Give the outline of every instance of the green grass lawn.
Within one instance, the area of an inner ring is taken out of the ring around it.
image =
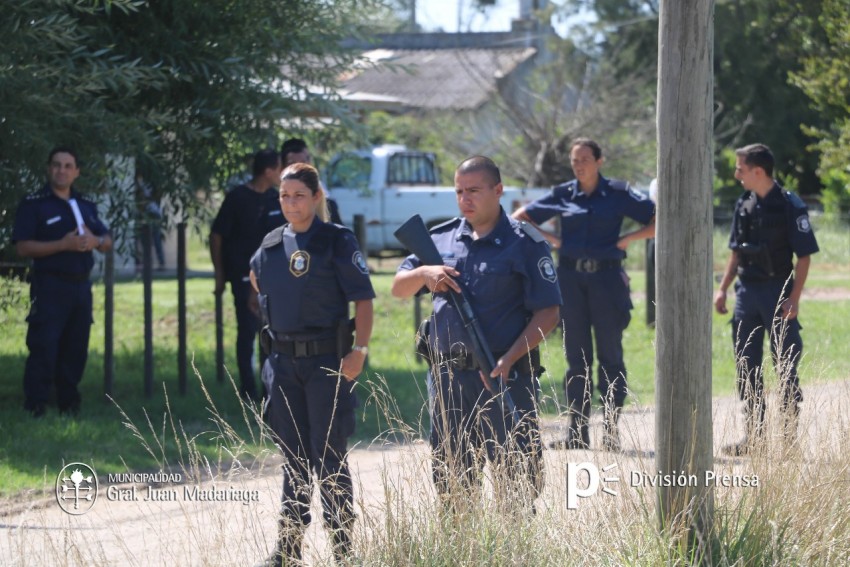
[[[83,411],[78,419],[61,417],[51,410],[44,419],[34,420],[22,411],[22,379],[25,360],[26,307],[20,303],[0,312],[0,369],[0,495],[10,495],[29,488],[50,487],[63,464],[80,461],[92,464],[99,474],[132,470],[165,470],[187,465],[190,439],[202,457],[213,462],[235,458],[252,459],[260,445],[266,448],[255,420],[245,414],[230,382],[216,382],[214,342],[214,305],[212,278],[190,279],[187,284],[189,357],[199,372],[197,378],[189,368],[189,393],[180,397],[177,385],[177,281],[158,278],[153,287],[155,386],[151,399],[143,396],[143,329],[142,284],[138,281],[120,282],[115,287],[115,365],[114,404],[103,397],[103,286],[94,284],[95,308],[88,367],[82,383]],[[415,361],[413,354],[414,321],[412,303],[391,298],[389,291],[396,261],[385,260],[373,278],[377,293],[375,326],[367,370],[358,383],[361,405],[356,440],[364,444],[388,436],[396,438],[422,434],[428,428],[424,365]],[[850,299],[804,301],[801,316],[805,349],[801,370],[803,383],[850,378],[850,362],[844,354],[850,333],[850,319],[839,314],[850,312]],[[645,324],[644,273],[639,267],[630,270],[635,307],[624,342],[632,399],[644,404],[654,403],[654,330]],[[734,374],[729,317],[713,316],[713,382],[715,395],[734,393]],[[557,412],[564,402],[561,384],[565,366],[561,339],[554,332],[542,347],[543,363],[547,370],[543,378],[544,411]],[[809,286],[850,289],[850,275],[846,263],[841,267],[814,262]],[[235,369],[235,321],[230,293],[225,295],[225,365]],[[191,268],[205,270],[202,239],[194,236],[191,257],[198,261]],[[202,382],[221,417],[234,429],[230,432],[215,418],[202,388]],[[423,302],[423,311],[429,310],[427,297]]]

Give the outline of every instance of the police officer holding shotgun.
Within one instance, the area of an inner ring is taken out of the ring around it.
[[[250,280],[257,292],[262,317],[266,325],[260,338],[268,356],[261,376],[269,394],[268,422],[285,457],[282,505],[277,546],[266,565],[280,565],[300,561],[303,533],[310,521],[311,471],[318,480],[325,524],[329,528],[335,559],[343,562],[351,551],[351,531],[354,518],[352,481],[346,459],[348,437],[354,433],[356,399],[353,382],[362,371],[372,330],[374,294],[367,266],[351,230],[327,222],[327,210],[317,171],[311,165],[300,163],[289,166],[282,172],[279,199],[287,224],[268,233],[251,260]],[[349,319],[349,302],[355,303],[354,337]]]
[[[442,498],[457,489],[466,490],[476,487],[485,453],[492,465],[512,475],[526,476],[535,495],[542,485],[540,436],[536,404],[539,391],[539,353],[536,347],[557,324],[561,298],[548,245],[535,228],[509,218],[498,202],[503,191],[499,169],[491,159],[477,155],[462,162],[454,173],[458,206],[462,216],[432,229],[430,237],[443,259],[443,265],[426,265],[416,254],[406,258],[397,271],[392,288],[393,295],[402,298],[432,292],[433,310],[426,339],[432,362],[429,379],[432,406],[431,429],[433,479]],[[467,298],[495,363],[489,376],[482,376],[482,364],[471,348],[470,332],[451,293],[460,291]]]

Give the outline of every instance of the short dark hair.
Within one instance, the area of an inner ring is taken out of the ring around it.
[[[304,151],[308,148],[307,144],[303,139],[297,138],[290,138],[283,142],[280,153],[283,164],[286,164],[286,159],[289,153],[300,153]]]
[[[602,158],[602,150],[600,145],[595,141],[589,138],[584,137],[580,137],[573,140],[570,145],[570,153],[576,147],[586,147],[591,149],[593,155],[595,160],[597,161]]]
[[[50,150],[47,161],[48,166],[52,161],[54,156],[59,153],[65,153],[70,154],[74,158],[75,166],[79,169],[79,161],[78,156],[76,152],[73,148],[66,146],[56,146]]]
[[[501,175],[498,166],[488,157],[476,155],[466,159],[457,167],[456,172],[460,174],[467,174],[482,171],[487,174],[493,186],[501,183]]]
[[[736,156],[743,158],[745,164],[751,167],[759,167],[763,169],[768,177],[772,177],[775,163],[774,157],[768,146],[760,143],[755,143],[736,149],[735,152]]]
[[[276,150],[269,148],[258,151],[253,157],[252,174],[254,178],[258,178],[264,173],[266,169],[278,166],[281,162],[281,158]]]

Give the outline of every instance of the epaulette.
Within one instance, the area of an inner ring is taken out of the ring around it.
[[[546,242],[546,240],[542,233],[534,226],[530,223],[521,220],[518,224],[524,233],[530,237],[533,241],[538,242]]]
[[[608,185],[612,190],[621,191],[628,191],[630,187],[629,183],[626,181],[614,179],[608,179]]]
[[[447,229],[451,229],[456,227],[460,223],[462,219],[459,217],[455,217],[455,218],[434,226],[429,229],[429,233],[436,233],[445,231]]]
[[[43,189],[27,194],[24,198],[25,201],[32,201],[42,199],[50,195],[49,193]]]
[[[262,248],[270,248],[275,246],[281,243],[283,238],[283,232],[284,228],[289,225],[283,225],[285,226],[278,227],[269,232],[264,238],[261,245]]]
[[[789,191],[783,189],[783,194],[788,202],[796,209],[807,209],[807,205],[805,203],[796,193]]]

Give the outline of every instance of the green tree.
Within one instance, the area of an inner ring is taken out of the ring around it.
[[[823,0],[736,0],[716,3],[715,13],[714,69],[715,79],[715,135],[716,159],[723,160],[720,150],[758,141],[768,144],[777,156],[777,167],[783,174],[795,177],[802,193],[813,193],[821,188],[817,175],[818,154],[810,149],[814,140],[802,125],[822,125],[822,118],[799,89],[788,78],[800,69],[799,50],[805,38],[811,35],[811,22],[821,10]],[[599,20],[589,38],[595,42],[601,33],[602,40],[596,47],[602,51],[606,66],[618,77],[625,76],[638,65],[649,65],[654,69],[657,58],[657,0],[582,0],[584,6],[595,11]],[[655,83],[646,85],[649,90],[655,91]]]
[[[817,146],[822,153],[820,164],[824,187],[824,204],[827,209],[837,211],[850,209],[850,124],[850,29],[847,24],[850,19],[850,4],[841,0],[823,0],[821,13],[815,18],[808,18],[809,27],[802,43],[802,69],[792,75],[792,79],[814,103],[816,109],[823,118],[820,126],[809,123],[805,131],[819,139]]]
[[[152,181],[175,202],[188,206],[195,202],[196,190],[210,187],[240,167],[244,151],[275,144],[284,133],[320,116],[345,121],[346,112],[333,93],[337,76],[351,65],[356,55],[339,48],[341,39],[368,29],[369,18],[384,6],[379,0],[256,0],[249,3],[230,0],[23,0],[8,6],[0,16],[5,45],[0,60],[0,181],[3,185],[2,224],[8,226],[12,203],[39,184],[47,149],[58,141],[79,147],[89,175],[80,182],[86,189],[102,190],[107,154],[137,157],[145,164]]]

